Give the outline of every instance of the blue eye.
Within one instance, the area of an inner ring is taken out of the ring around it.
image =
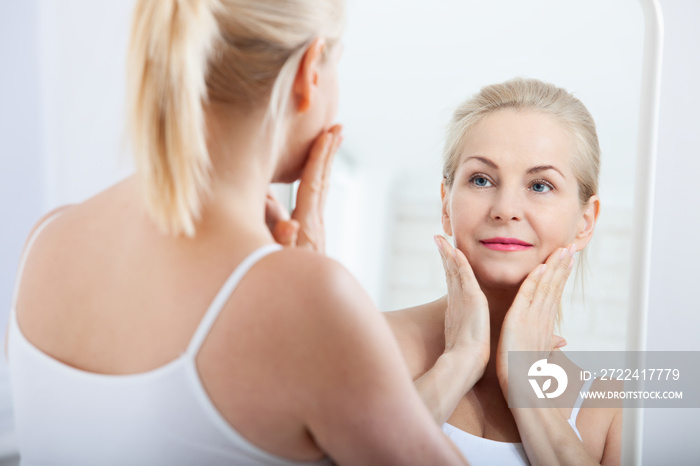
[[[550,184],[543,182],[535,182],[531,185],[531,189],[535,192],[540,193],[545,193],[551,191],[552,187]]]
[[[475,176],[471,178],[470,182],[474,184],[475,186],[480,187],[487,187],[491,185],[491,183],[488,179],[483,176]]]

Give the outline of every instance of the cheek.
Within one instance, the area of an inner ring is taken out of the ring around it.
[[[566,246],[572,243],[575,239],[578,231],[580,217],[576,214],[572,214],[572,211],[577,211],[576,207],[562,207],[560,206],[556,208],[540,209],[536,215],[531,216],[530,223],[535,231],[541,243],[541,253],[546,258],[557,248]]]
[[[461,193],[452,196],[450,200],[450,218],[454,234],[467,233],[486,221],[484,216],[488,214],[488,209],[486,203],[466,193]]]
[[[335,119],[338,113],[340,92],[338,78],[336,73],[329,81],[326,88],[324,90],[324,100],[326,104],[326,126],[330,125]]]

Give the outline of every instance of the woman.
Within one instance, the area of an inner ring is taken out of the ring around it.
[[[545,355],[563,345],[563,340],[552,334],[562,292],[577,251],[582,251],[592,237],[599,210],[597,191],[600,153],[594,122],[582,103],[564,90],[537,80],[518,79],[486,87],[456,110],[447,136],[442,194],[442,225],[446,234],[454,237],[455,249],[442,237],[436,237],[448,279],[449,295],[435,302],[387,314],[420,391],[436,417],[472,464],[555,464],[620,464],[621,410],[587,408],[587,403],[553,409],[510,408],[507,400],[515,394],[514,382],[508,380],[508,351],[538,351]],[[590,389],[579,380],[568,380],[579,392]]]
[[[137,174],[80,204],[62,208],[40,221],[25,247],[9,324],[8,353],[14,397],[17,433],[23,464],[124,465],[341,463],[346,464],[464,464],[458,452],[439,429],[415,391],[388,326],[347,270],[319,254],[276,246],[265,222],[266,193],[270,182],[307,178],[311,198],[327,177],[327,166],[340,141],[340,127],[331,127],[338,106],[337,65],[341,53],[342,3],[338,0],[140,0],[136,4],[129,54],[129,126]]]

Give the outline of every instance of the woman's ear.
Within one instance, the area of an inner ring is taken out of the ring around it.
[[[579,224],[579,228],[576,237],[575,242],[577,250],[582,250],[591,240],[600,210],[600,202],[597,195],[592,195],[583,210],[583,214]]]
[[[448,189],[445,185],[445,180],[444,177],[441,183],[441,190],[442,212],[441,218],[443,230],[448,236],[452,236],[452,230],[450,214],[450,209],[449,200],[450,198]]]
[[[293,85],[293,92],[295,99],[296,110],[301,113],[306,112],[311,105],[312,101],[315,97],[318,84],[319,70],[322,60],[325,47],[325,40],[321,38],[316,38],[309,46],[302,57]]]

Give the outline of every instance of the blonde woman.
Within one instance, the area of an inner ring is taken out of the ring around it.
[[[508,407],[508,396],[515,382],[508,379],[508,352],[535,351],[547,354],[563,345],[562,339],[552,334],[564,285],[574,262],[574,252],[583,251],[592,237],[599,212],[598,183],[600,152],[594,121],[582,103],[564,90],[537,80],[517,79],[486,87],[456,110],[447,135],[442,193],[442,225],[446,234],[454,238],[455,249],[442,237],[436,237],[448,280],[448,296],[435,302],[387,314],[420,391],[447,434],[458,445],[471,464],[620,464],[621,409],[592,407],[579,396],[573,406],[546,408]],[[589,390],[591,385],[570,379],[576,393]]]
[[[265,222],[266,193],[270,182],[306,179],[301,195],[311,203],[321,200],[331,158],[341,139],[339,127],[332,127],[338,96],[336,67],[341,54],[342,2],[338,0],[139,0],[135,7],[128,62],[129,130],[137,173],[81,204],[60,208],[38,223],[25,247],[9,324],[8,348],[18,439],[23,464],[99,465],[318,464],[465,464],[416,394],[391,330],[352,276],[341,266],[317,253],[277,246]],[[319,248],[313,237],[301,233],[297,241]]]

